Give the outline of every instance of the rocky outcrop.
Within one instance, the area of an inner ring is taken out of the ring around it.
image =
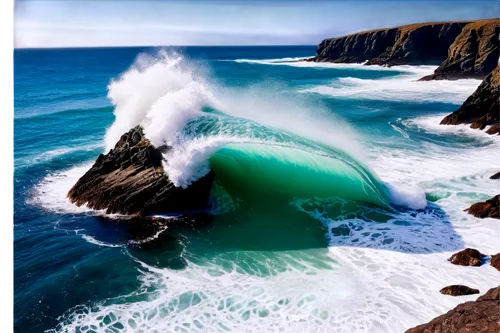
[[[476,217],[483,218],[487,218],[485,217],[500,219],[500,195],[496,195],[496,196],[484,202],[476,203],[472,205],[467,209],[465,211],[472,215]]]
[[[481,266],[483,259],[484,255],[479,252],[477,249],[467,248],[454,254],[448,259],[452,264],[464,266]]]
[[[500,66],[497,66],[483,81],[472,95],[467,98],[467,99],[459,109],[443,119],[440,124],[444,125],[471,124],[471,128],[475,128],[483,130],[487,125],[493,125],[498,127],[500,116],[499,117],[500,109],[500,96],[499,92],[500,86]],[[499,131],[489,131],[493,129],[491,127],[487,133],[492,134]]]
[[[90,169],[85,173],[71,189],[68,194],[70,201],[79,206],[84,205],[96,210],[105,210],[108,214],[112,213],[140,215],[147,215],[161,213],[170,213],[199,210],[207,207],[210,192],[214,176],[213,171],[186,188],[176,187],[169,179],[162,166],[162,153],[170,148],[165,146],[156,148],[145,138],[142,127],[137,126],[122,136],[113,149],[105,155],[101,154]]]
[[[429,23],[415,24],[392,28],[367,31],[336,38],[326,39],[319,44],[316,57],[309,59],[309,61],[322,62],[349,63],[359,63],[367,61],[366,65],[398,65],[407,64],[412,65],[433,64],[438,65],[446,59],[449,47],[465,26],[472,22]]]
[[[453,296],[461,296],[465,295],[478,294],[480,291],[476,289],[471,288],[464,285],[452,285],[442,288],[440,291],[441,294]]]
[[[496,254],[491,256],[491,258],[490,265],[497,269],[499,272],[500,270],[500,253],[498,253]]]
[[[483,79],[497,66],[499,57],[499,42],[498,38],[499,32],[499,19],[494,19],[490,20],[481,20],[467,24],[449,47],[447,59],[435,70],[434,74],[422,78],[421,80],[431,80],[472,78]]]
[[[490,179],[495,179],[493,180],[500,179],[500,172],[497,172],[497,173],[491,176]]]
[[[487,293],[480,297],[475,301],[466,302],[459,305],[445,314],[437,317],[428,323],[417,326],[406,331],[406,333],[467,333],[471,332],[492,333],[496,333],[500,332],[500,286],[490,289]]]

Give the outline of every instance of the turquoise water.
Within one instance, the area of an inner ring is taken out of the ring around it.
[[[455,110],[480,82],[473,80],[416,83],[418,78],[434,70],[429,67],[404,67],[388,68],[347,65],[300,63],[297,59],[314,55],[315,47],[192,47],[162,50],[138,48],[15,50],[14,181],[14,328],[16,332],[159,332],[274,331],[377,332],[400,331],[429,317],[428,305],[437,313],[450,303],[427,298],[428,290],[421,288],[422,300],[415,305],[415,313],[402,311],[393,300],[406,294],[397,288],[373,298],[394,314],[381,319],[371,307],[369,294],[364,305],[349,291],[359,289],[358,283],[370,283],[372,268],[349,269],[357,257],[366,263],[393,253],[402,272],[422,254],[440,256],[475,241],[494,248],[494,237],[476,238],[456,230],[455,222],[472,223],[458,208],[496,193],[495,185],[485,180],[497,168],[488,159],[499,148],[497,139],[463,127],[441,129],[437,124],[441,116]],[[121,134],[140,122],[154,144],[168,143],[176,149],[166,157],[166,169],[178,186],[186,186],[211,169],[217,173],[209,211],[181,218],[165,216],[155,221],[107,216],[71,205],[64,196],[100,153],[110,148]],[[396,276],[389,262],[377,280]],[[425,282],[425,277],[415,274],[407,280]],[[352,318],[356,308],[363,313]]]

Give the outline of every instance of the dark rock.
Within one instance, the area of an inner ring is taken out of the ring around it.
[[[498,253],[496,254],[491,256],[491,258],[490,265],[494,267],[495,268],[500,271],[500,253]]]
[[[484,202],[476,203],[472,205],[467,209],[465,211],[472,215],[476,217],[483,218],[487,218],[485,217],[500,219],[500,210],[499,212],[500,204],[500,195],[496,195],[496,196]]]
[[[500,135],[500,123],[498,123],[493,125],[485,132],[488,134],[493,135],[495,134]]]
[[[470,123],[472,128],[475,128],[483,130],[487,125],[494,125],[486,132],[489,134],[493,134],[498,133],[498,126],[500,118],[499,114],[500,110],[499,90],[500,84],[500,66],[497,66],[483,81],[472,95],[467,98],[467,99],[458,110],[447,116],[441,121],[440,125],[453,125]]]
[[[441,294],[453,296],[460,296],[465,295],[478,294],[480,290],[468,287],[464,285],[451,285],[441,289],[440,292]]]
[[[497,173],[491,176],[490,179],[496,179],[494,180],[499,179],[500,179],[500,172],[497,172]]]
[[[446,60],[435,70],[434,74],[422,78],[421,80],[443,80],[441,79],[453,80],[467,78],[483,79],[497,66],[499,55],[499,42],[498,38],[499,32],[499,19],[492,19],[490,20],[481,20],[467,24],[456,38],[449,48]]]
[[[113,149],[105,155],[99,155],[93,166],[81,177],[68,193],[69,200],[79,206],[86,204],[90,208],[98,210],[105,210],[109,214],[114,213],[140,215],[147,215],[161,213],[171,213],[200,210],[206,208],[214,177],[213,171],[201,178],[186,188],[176,187],[169,179],[162,166],[162,151],[169,150],[166,146],[155,148],[145,137],[141,127],[137,126],[122,136]]]
[[[466,266],[481,266],[483,259],[484,255],[479,252],[478,250],[469,248],[467,248],[454,254],[448,259],[452,264]]]
[[[428,323],[417,326],[406,331],[406,333],[468,333],[472,332],[491,333],[496,333],[500,332],[500,286],[490,289],[487,293],[480,297],[475,301],[466,302],[459,305],[445,314],[435,318]]]

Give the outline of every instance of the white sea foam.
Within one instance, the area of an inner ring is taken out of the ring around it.
[[[86,164],[57,172],[49,174],[39,183],[34,187],[33,192],[28,202],[54,212],[65,213],[81,213],[93,211],[84,205],[79,207],[71,203],[67,197],[67,193],[83,174],[90,168],[92,164]]]
[[[61,318],[60,332],[72,332],[83,325],[97,332],[104,332],[111,329],[118,332],[227,332],[360,332],[371,333],[401,332],[445,312],[459,303],[475,299],[476,295],[457,298],[442,295],[437,291],[449,284],[465,284],[485,290],[498,284],[497,273],[491,266],[465,267],[450,265],[446,260],[453,252],[430,253],[435,250],[444,249],[453,244],[453,240],[442,238],[437,224],[432,231],[433,217],[429,216],[429,225],[420,232],[415,226],[409,233],[407,227],[381,224],[345,237],[330,236],[333,244],[328,251],[314,249],[266,254],[255,252],[241,253],[240,262],[258,261],[269,274],[264,276],[258,268],[253,273],[245,273],[234,263],[228,262],[221,266],[209,262],[201,266],[190,263],[186,269],[178,271],[149,266],[139,261],[144,271],[140,279],[144,289],[154,286],[157,292],[144,294],[143,301],[137,301],[137,294],[109,300],[90,308],[80,306]],[[474,233],[491,233],[488,221],[474,226],[474,230],[464,230],[466,245],[477,247],[487,253],[499,249],[490,236],[484,244]],[[409,254],[390,250],[401,244],[411,249],[412,245],[425,250],[425,254]],[[381,233],[388,229],[399,242],[381,242],[390,239],[377,236],[376,229]],[[360,247],[355,238],[369,232],[367,247]],[[286,270],[276,270],[276,262],[286,266]],[[428,242],[427,237],[434,235],[435,244]],[[377,247],[384,244],[383,250]]]
[[[311,62],[301,61],[305,58],[278,58],[276,59],[236,59],[235,62],[243,63],[267,65],[290,66],[294,67],[315,68],[346,69],[365,71],[391,71],[412,73],[420,75],[419,78],[425,75],[433,73],[437,66],[426,66],[428,65],[416,66],[405,65],[386,67],[387,66],[371,65],[367,66],[362,63],[341,63],[319,62]]]
[[[402,123],[409,128],[414,128],[416,127],[421,130],[438,134],[446,134],[460,136],[464,135],[477,138],[485,142],[498,142],[498,136],[492,135],[486,133],[490,126],[486,126],[485,130],[472,129],[469,124],[447,125],[440,125],[441,120],[449,114],[444,113],[443,114],[428,116],[424,116],[403,120]]]
[[[328,96],[344,98],[409,102],[440,102],[460,104],[477,88],[481,81],[472,79],[452,81],[441,80],[439,81],[417,81],[424,73],[417,75],[399,75],[394,77],[379,79],[363,79],[351,77],[340,78],[327,85],[320,85],[315,87],[303,89],[301,92],[308,93],[317,93]]]

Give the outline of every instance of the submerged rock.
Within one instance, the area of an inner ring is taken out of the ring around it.
[[[452,264],[466,266],[481,266],[483,259],[484,255],[479,252],[477,249],[467,248],[454,254],[448,259]]]
[[[491,256],[491,258],[490,265],[497,269],[499,272],[500,270],[500,253],[498,253],[496,254]]]
[[[440,292],[441,294],[453,296],[460,296],[465,295],[478,294],[480,290],[468,287],[464,285],[451,285],[441,289]]]
[[[500,219],[500,195],[496,195],[496,196],[484,202],[476,203],[472,205],[467,209],[465,211],[472,215],[476,217],[483,218],[487,218],[485,217]]]
[[[209,173],[186,188],[176,187],[169,179],[162,166],[162,151],[167,151],[169,147],[156,148],[145,138],[142,127],[137,126],[122,136],[113,149],[105,155],[99,155],[93,166],[85,173],[71,189],[68,194],[70,201],[79,206],[84,205],[96,210],[106,210],[107,214],[117,213],[122,214],[145,215],[164,213],[171,213],[200,210],[206,208],[214,177],[213,171]]]
[[[496,333],[500,332],[500,286],[490,289],[487,293],[480,297],[475,301],[466,302],[459,305],[445,314],[435,318],[428,323],[424,324],[408,329],[405,333],[467,333],[471,332],[492,333]]]
[[[487,125],[493,125],[486,133],[491,134],[498,133],[500,117],[500,95],[499,91],[500,85],[500,66],[497,66],[483,81],[472,95],[467,98],[467,99],[458,110],[443,118],[440,124],[445,125],[471,124],[471,128],[483,130]]]

